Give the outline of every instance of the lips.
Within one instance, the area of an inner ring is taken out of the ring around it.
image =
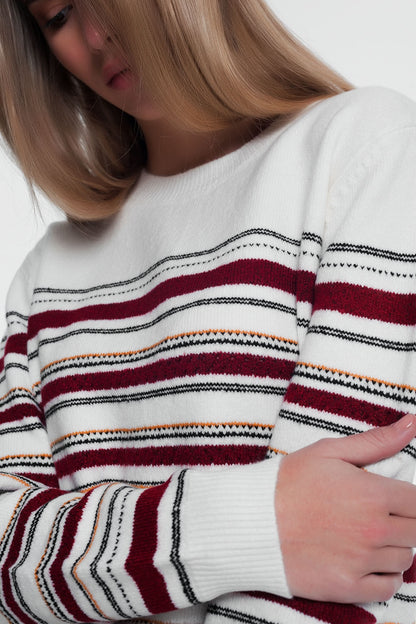
[[[111,86],[114,80],[119,76],[123,74],[129,70],[125,66],[118,62],[111,62],[106,65],[103,69],[104,80],[107,86]]]

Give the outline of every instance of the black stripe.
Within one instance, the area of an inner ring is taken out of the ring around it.
[[[313,417],[307,414],[300,414],[283,408],[279,413],[279,417],[303,425],[314,427],[321,430],[337,433],[344,436],[353,435],[362,431],[363,430],[347,425],[343,425],[331,422],[323,419],[322,416],[318,417]],[[400,451],[405,453],[411,457],[416,458],[416,449],[410,443]]]
[[[313,427],[318,429],[340,434],[344,436],[357,434],[362,431],[358,428],[347,425],[343,425],[324,420],[322,416],[314,417],[307,414],[300,414],[283,408],[279,413],[279,417],[296,423]]]
[[[65,490],[68,492],[74,492],[79,493],[83,489],[90,489],[97,486],[114,485],[115,481],[113,477],[113,479],[101,479],[97,481],[86,482],[78,484],[77,486],[71,489]],[[117,479],[117,483],[122,485],[123,484],[130,486],[137,486],[147,488],[162,485],[165,483],[165,480],[151,481],[138,481],[130,479],[128,481],[124,481],[120,479]]]
[[[394,595],[393,598],[399,600],[403,602],[412,603],[416,603],[416,596],[411,596],[400,593],[398,593]]]
[[[189,440],[193,438],[201,439],[221,439],[248,438],[251,440],[270,440],[271,431],[266,431],[262,433],[251,431],[193,431],[188,430],[183,432],[152,434],[125,433],[124,435],[112,435],[108,432],[105,437],[94,434],[94,438],[82,439],[59,443],[53,446],[53,455],[56,460],[57,455],[62,452],[75,447],[93,445],[98,443],[103,444],[107,444],[111,442],[140,442],[160,440]]]
[[[384,275],[392,277],[414,278],[416,273],[406,273],[378,268],[371,266],[350,262],[344,261],[339,261],[337,262],[324,262],[321,264],[321,268],[335,268],[339,267],[343,268],[347,267],[348,270],[353,269],[365,270],[372,273],[377,273],[380,275]]]
[[[299,240],[290,238],[277,232],[260,228],[254,228],[235,235],[216,246],[207,250],[197,251],[185,254],[168,256],[160,260],[138,275],[127,280],[119,281],[110,283],[106,283],[92,287],[83,289],[68,289],[46,288],[39,287],[34,290],[34,294],[46,293],[53,294],[77,294],[90,293],[99,290],[119,288],[121,286],[130,285],[144,278],[162,265],[172,261],[184,260],[201,257],[219,251],[228,245],[236,241],[249,236],[254,235],[268,236],[272,238],[292,245],[297,247],[301,246]],[[264,245],[263,241],[258,244]],[[257,243],[252,243],[254,247]]]
[[[333,243],[328,246],[327,252],[348,252],[368,255],[373,257],[382,258],[402,262],[416,263],[416,254],[402,253],[395,252],[388,250],[365,245],[346,243]]]
[[[416,351],[416,342],[402,342],[384,339],[359,333],[351,332],[327,326],[317,325],[309,328],[308,333],[311,334],[323,335],[349,341],[401,352],[411,352]]]
[[[44,429],[43,425],[39,422],[34,422],[36,423],[31,424],[16,426],[12,426],[5,428],[0,428],[0,436],[3,435],[18,433],[25,433],[36,430],[40,429]]]
[[[407,404],[416,405],[416,395],[414,389],[402,388],[394,385],[388,386],[381,381],[374,381],[370,379],[362,379],[359,381],[347,381],[346,378],[350,376],[346,373],[335,373],[331,371],[311,372],[304,368],[298,367],[295,372],[295,375],[304,378],[350,389],[367,394],[381,397]],[[384,386],[385,390],[382,389]]]
[[[39,413],[40,414],[42,413],[40,408],[34,399],[34,398],[30,391],[23,388],[14,388],[8,393],[4,399],[0,400],[0,410],[14,402],[18,399],[24,398],[28,403],[34,405]]]
[[[223,607],[210,603],[207,609],[207,613],[224,617],[228,619],[234,620],[243,624],[278,624],[277,619],[269,620],[262,618],[233,609]],[[285,624],[282,621],[281,624]]]
[[[286,386],[282,387],[258,384],[222,383],[214,383],[203,382],[205,383],[182,384],[182,385],[163,387],[158,389],[126,394],[102,396],[98,396],[90,395],[86,397],[76,397],[61,401],[47,410],[45,414],[46,419],[50,418],[53,414],[62,409],[78,406],[89,405],[99,405],[139,401],[158,397],[183,394],[193,392],[233,392],[246,394],[251,393],[281,396],[285,394],[286,390]]]
[[[183,497],[185,475],[188,470],[182,470],[178,477],[178,484],[172,514],[172,547],[170,555],[170,560],[176,569],[185,595],[191,604],[197,604],[198,601],[193,590],[188,576],[179,554],[181,535],[181,518],[180,520],[181,505]]]
[[[130,608],[133,615],[139,617],[140,615],[134,608],[123,586],[113,573],[111,569],[111,564],[116,554],[118,546],[120,542],[121,534],[121,529],[124,515],[125,505],[127,498],[133,492],[130,486],[125,493],[121,505],[120,512],[117,518],[117,522],[118,526],[113,549],[111,554],[109,558],[106,562],[106,570],[109,575],[118,588],[124,599]],[[130,614],[124,617],[130,618]],[[123,491],[120,488],[119,492]]]
[[[110,588],[103,578],[98,574],[98,567],[100,560],[103,556],[107,547],[113,522],[115,503],[120,493],[126,490],[124,500],[132,489],[126,486],[122,486],[112,493],[108,507],[103,538],[99,541],[99,549],[90,567],[91,575],[101,588],[108,601],[120,617],[124,619],[130,618],[132,614],[127,614],[121,609]],[[106,567],[107,573],[111,573],[110,560],[102,564]],[[121,585],[117,581],[113,574],[111,576],[126,597],[125,593]],[[113,555],[115,553],[119,539],[117,538],[114,546]],[[133,615],[139,616],[132,606]],[[118,536],[121,535],[119,531]]]
[[[271,337],[266,343],[265,340],[269,337],[262,337],[244,340],[240,339],[228,338],[221,334],[216,338],[208,338],[200,337],[194,338],[189,336],[171,339],[164,342],[165,346],[160,344],[137,353],[113,354],[94,354],[88,357],[78,356],[67,361],[54,363],[44,370],[42,374],[42,383],[51,375],[59,373],[66,370],[73,369],[74,371],[101,366],[118,366],[121,364],[131,364],[147,360],[159,355],[165,354],[184,347],[190,347],[210,345],[227,345],[249,347],[271,350],[274,352],[282,352],[297,355],[298,351],[297,345],[280,341]]]
[[[262,299],[239,297],[217,297],[197,300],[183,305],[172,308],[161,314],[151,321],[141,324],[129,327],[117,328],[82,328],[68,332],[52,338],[45,338],[39,341],[37,349],[28,354],[28,360],[38,357],[39,350],[42,346],[60,342],[78,335],[84,335],[88,334],[97,335],[109,335],[128,334],[153,327],[163,320],[177,313],[197,307],[208,305],[244,305],[276,310],[296,317],[296,309],[292,307],[275,302]],[[106,320],[104,322],[108,323],[110,321]]]
[[[59,509],[54,521],[51,533],[49,537],[45,554],[41,562],[38,573],[39,584],[42,591],[42,596],[55,616],[64,621],[67,621],[67,616],[62,610],[56,598],[57,594],[53,585],[50,587],[46,578],[45,571],[57,544],[60,526],[63,521],[66,512],[74,507],[79,501],[70,500],[63,504]],[[35,531],[34,522],[31,526],[33,533],[28,541],[27,552],[31,543],[35,536]],[[39,519],[36,519],[37,524]]]
[[[318,245],[322,245],[322,237],[317,234],[310,232],[304,232],[302,235],[302,240],[305,240],[317,243]]]

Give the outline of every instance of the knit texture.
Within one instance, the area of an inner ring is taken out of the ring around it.
[[[274,511],[274,494],[281,457],[323,437],[341,437],[393,422],[406,412],[416,412],[416,104],[381,87],[355,90],[314,104],[284,126],[276,123],[237,151],[182,174],[163,178],[145,172],[120,213],[105,224],[81,227],[65,223],[53,224],[18,272],[8,296],[7,327],[0,358],[0,621],[16,624],[137,620],[178,624],[313,624],[414,624],[416,612],[416,563],[405,575],[403,587],[389,603],[354,606],[322,603],[292,598],[285,577]],[[394,457],[368,469],[407,481],[415,481],[416,449],[414,442]]]

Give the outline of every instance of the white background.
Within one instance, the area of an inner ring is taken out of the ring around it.
[[[270,4],[282,21],[319,55],[356,85],[382,85],[394,88],[416,100],[416,0],[269,0]],[[4,326],[3,322],[6,291],[15,272],[28,251],[42,235],[48,222],[55,218],[59,218],[59,214],[45,202],[41,202],[41,216],[35,211],[18,170],[0,150],[1,231],[0,246],[0,334]]]

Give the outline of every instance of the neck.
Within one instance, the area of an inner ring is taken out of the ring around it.
[[[154,121],[145,121],[140,123],[146,142],[148,157],[146,168],[149,173],[161,176],[168,176],[183,172],[195,167],[201,165],[234,151],[253,138],[266,127],[267,123],[249,119],[231,123],[226,129],[204,133],[188,131],[176,127],[161,119]]]

